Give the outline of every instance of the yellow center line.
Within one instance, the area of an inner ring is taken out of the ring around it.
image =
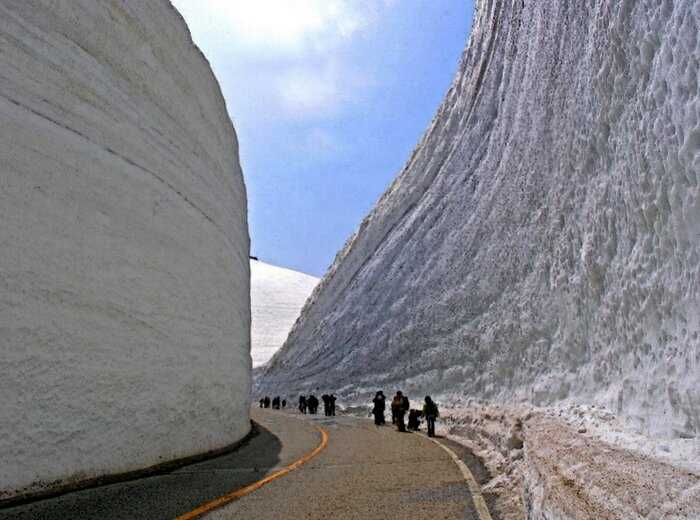
[[[211,511],[241,498],[249,494],[272,481],[298,468],[321,452],[327,445],[329,436],[326,430],[316,425],[314,425],[321,435],[321,441],[318,446],[291,464],[277,471],[258,481],[239,489],[235,490],[220,497],[205,503],[195,509],[176,518],[175,520],[191,520],[199,517]]]

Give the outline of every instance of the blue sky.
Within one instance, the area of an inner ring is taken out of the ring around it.
[[[453,77],[470,30],[473,8],[471,0],[172,0],[189,25],[194,40],[208,58],[221,85],[239,140],[241,162],[248,191],[251,252],[266,262],[322,276],[336,254],[398,172],[430,122]]]

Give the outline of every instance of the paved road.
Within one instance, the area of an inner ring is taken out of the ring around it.
[[[448,454],[424,437],[416,434],[396,432],[391,426],[376,428],[371,421],[352,417],[306,417],[302,419],[279,412],[253,409],[253,417],[261,432],[235,452],[162,475],[81,491],[15,508],[0,510],[0,520],[77,519],[172,519],[196,508],[206,502],[252,483],[289,465],[319,445],[321,436],[314,424],[321,426],[330,435],[327,447],[303,466],[208,515],[207,519],[328,519],[392,519],[404,514],[413,519],[479,519],[462,473]]]
[[[464,477],[455,463],[443,450],[421,435],[409,433],[398,433],[392,426],[376,428],[371,421],[350,417],[325,418],[321,416],[313,420],[329,432],[329,442],[326,449],[299,469],[209,515],[206,519],[334,519],[393,519],[397,518],[426,519],[478,519]]]

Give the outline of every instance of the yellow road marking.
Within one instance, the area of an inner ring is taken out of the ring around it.
[[[466,464],[449,448],[435,439],[425,436],[430,440],[439,446],[450,455],[450,456],[460,469],[468,485],[476,509],[479,516],[480,520],[492,520],[491,516],[485,501],[481,492],[480,486]]]
[[[321,434],[321,443],[311,451],[293,463],[274,473],[258,481],[203,504],[197,508],[176,518],[175,520],[191,520],[199,517],[211,511],[236,500],[256,490],[274,480],[296,469],[314,457],[319,453],[327,446],[329,436],[325,429],[318,426],[314,425]]]

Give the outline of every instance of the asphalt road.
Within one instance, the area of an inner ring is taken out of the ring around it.
[[[369,420],[353,417],[296,416],[276,411],[253,409],[253,418],[261,432],[235,452],[160,475],[81,491],[8,509],[0,509],[0,520],[71,519],[172,519],[196,509],[200,505],[257,481],[290,465],[318,446],[322,437],[315,424],[329,433],[328,445],[313,458],[295,470],[208,514],[207,519],[250,519],[393,519],[404,515],[413,519],[479,519],[463,475],[449,455],[422,435],[396,432],[392,426],[377,427]]]
[[[296,471],[210,514],[206,519],[335,519],[393,519],[397,518],[426,519],[478,519],[464,477],[455,463],[445,452],[422,435],[397,432],[391,425],[378,428],[369,420],[346,416],[328,418],[317,416],[311,420],[329,432],[329,441],[326,449]]]

